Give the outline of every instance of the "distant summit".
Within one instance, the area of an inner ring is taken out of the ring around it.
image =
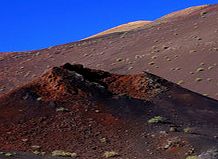
[[[107,30],[99,33],[90,37],[86,38],[87,39],[95,37],[104,35],[116,32],[119,32],[128,31],[142,27],[150,23],[151,22],[153,21],[138,20],[140,21],[137,21],[131,22],[124,24],[123,24],[113,28]]]
[[[169,19],[171,20],[176,18],[183,17],[193,14],[199,14],[199,10],[200,11],[205,8],[208,9],[209,9],[208,5],[202,5],[200,6],[195,6],[187,8],[182,10],[176,11],[172,13],[166,15],[160,18],[160,20]]]

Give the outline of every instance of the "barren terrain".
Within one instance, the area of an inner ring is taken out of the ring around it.
[[[0,158],[39,159],[43,158],[54,159],[60,159],[61,154],[66,157],[85,159],[95,158],[144,159],[218,159],[218,153],[218,64],[218,5],[207,5],[198,7],[194,7],[165,16],[155,21],[144,24],[144,22],[127,24],[80,41],[38,50],[0,54]]]
[[[81,65],[74,65],[66,64],[61,67],[55,67],[44,74],[39,78],[32,82],[11,92],[0,99],[1,106],[0,123],[1,128],[0,133],[0,146],[2,151],[6,152],[10,151],[27,152],[45,152],[46,156],[57,150],[62,150],[78,154],[78,157],[83,159],[94,158],[103,158],[104,152],[111,151],[118,153],[117,158],[146,158],[153,159],[164,158],[168,159],[175,158],[182,159],[189,155],[199,155],[218,146],[217,138],[218,127],[217,129],[218,102],[187,90],[179,86],[154,75],[146,73],[134,75],[123,75],[111,74],[107,72],[85,68]]]
[[[12,89],[41,75],[46,69],[63,64],[67,62],[74,63],[81,63],[88,67],[109,71],[114,73],[129,74],[139,73],[145,70],[169,80],[195,92],[197,92],[218,100],[217,84],[218,78],[217,73],[218,49],[218,13],[218,5],[211,5],[199,8],[182,16],[169,16],[153,22],[138,30],[108,34],[101,37],[93,38],[81,41],[34,51],[26,52],[21,52],[0,54],[0,94],[5,93]]]

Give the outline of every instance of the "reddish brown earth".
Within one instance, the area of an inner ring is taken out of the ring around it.
[[[137,158],[141,159],[145,158],[154,159],[184,159],[186,156],[196,154],[198,155],[210,149],[217,148],[218,144],[217,140],[218,132],[217,122],[218,110],[218,102],[214,100],[192,92],[154,75],[147,73],[132,75],[121,75],[85,68],[81,65],[74,65],[66,64],[61,67],[55,67],[49,70],[41,76],[28,84],[16,89],[0,98],[0,143],[1,151],[30,152],[34,151],[33,145],[40,146],[39,151],[42,151],[49,155],[53,150],[64,150],[70,152],[76,152],[81,159],[96,158],[104,158],[102,156],[105,151],[115,151],[120,154],[117,158]],[[147,121],[155,116],[160,116],[167,119],[160,123],[150,124]],[[192,131],[187,132],[183,131],[188,128]],[[61,111],[56,111],[60,108],[66,108]],[[170,131],[173,127],[174,131]]]
[[[145,70],[149,72],[157,75],[175,83],[181,84],[181,86],[196,92],[206,95],[218,100],[218,78],[217,74],[218,68],[217,64],[218,58],[218,5],[209,5],[181,12],[172,14],[150,23],[139,29],[131,31],[115,33],[110,34],[77,42],[52,47],[45,49],[33,51],[0,54],[0,93],[3,94],[16,87],[32,80],[33,78],[38,77],[48,68],[61,65],[67,62],[74,63],[80,63],[88,67],[109,71],[113,73],[130,74],[140,73]]]

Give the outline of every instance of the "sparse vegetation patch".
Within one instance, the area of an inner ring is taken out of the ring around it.
[[[160,116],[156,116],[148,120],[148,123],[151,124],[162,123],[166,121],[166,118]]]
[[[115,157],[120,155],[116,152],[114,151],[107,151],[105,152],[104,152],[103,156],[106,158],[110,158]]]
[[[199,159],[199,157],[197,156],[190,156],[186,157],[186,159]]]
[[[52,152],[52,156],[59,157],[77,157],[77,154],[75,153],[73,153],[61,150],[56,150]]]

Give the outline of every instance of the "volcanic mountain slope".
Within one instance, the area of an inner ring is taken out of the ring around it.
[[[10,158],[34,158],[39,159],[43,152],[47,157],[56,150],[61,150],[72,153],[74,157],[85,159],[95,158],[97,159],[111,157],[122,159],[130,159],[135,158],[142,159],[146,158],[153,159],[184,159],[188,156],[200,156],[198,157],[213,155],[217,158],[218,152],[218,144],[217,140],[218,132],[218,123],[217,119],[218,113],[218,101],[203,96],[192,92],[154,75],[145,72],[141,74],[131,75],[125,75],[111,74],[107,72],[85,68],[81,65],[74,65],[66,64],[60,67],[55,67],[47,71],[41,76],[28,84],[16,89],[0,98],[0,142],[1,158],[5,158],[6,152],[18,152]]]
[[[119,32],[130,31],[136,29],[138,29],[150,23],[152,21],[136,21],[134,22],[130,22],[126,24],[123,24],[113,28],[97,34],[90,37],[88,38],[92,38],[100,36],[109,34]]]
[[[126,73],[134,74],[146,70],[151,73],[157,75],[191,90],[208,96],[218,100],[218,75],[217,77],[218,68],[217,64],[218,58],[218,5],[209,5],[183,11],[177,12],[150,23],[139,29],[123,32],[109,34],[102,36],[81,41],[53,47],[46,49],[27,52],[6,53],[0,54],[0,93],[3,94],[18,86],[28,82],[42,74],[44,70],[67,62],[74,63],[80,63],[88,67],[105,70],[115,73],[128,74]]]

